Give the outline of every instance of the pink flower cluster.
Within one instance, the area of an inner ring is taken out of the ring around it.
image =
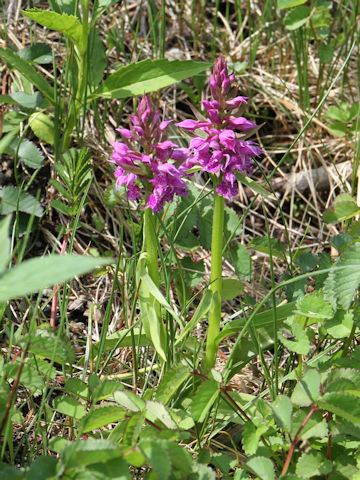
[[[178,156],[175,152],[178,146],[167,139],[166,129],[171,121],[160,121],[160,111],[154,111],[149,96],[144,95],[139,103],[136,115],[130,116],[131,123],[129,128],[118,128],[117,131],[122,135],[123,142],[111,142],[114,149],[110,161],[116,165],[115,175],[116,179],[116,186],[126,185],[129,199],[138,199],[140,195],[140,185],[142,184],[145,190],[147,199],[145,204],[155,212],[162,211],[165,201],[172,202],[175,195],[186,195],[188,188],[182,178],[185,173],[183,167],[177,167],[175,162]]]
[[[235,74],[228,74],[226,62],[220,56],[215,65],[210,80],[211,100],[203,100],[202,104],[206,113],[207,120],[186,120],[176,125],[189,131],[193,136],[188,149],[182,149],[182,155],[187,159],[183,165],[184,169],[190,169],[197,165],[204,171],[219,176],[219,182],[216,189],[218,194],[231,199],[238,193],[236,172],[251,173],[251,158],[261,155],[262,151],[254,142],[246,140],[234,131],[246,132],[256,127],[254,123],[241,116],[237,116],[242,105],[247,102],[247,98],[242,96],[236,96],[237,89],[233,84],[235,80]],[[202,131],[204,135],[198,136],[196,130]]]

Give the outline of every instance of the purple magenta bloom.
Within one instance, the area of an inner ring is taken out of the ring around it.
[[[215,63],[210,80],[211,99],[201,101],[208,121],[187,119],[175,125],[188,131],[192,137],[187,153],[187,158],[182,167],[188,170],[198,165],[204,171],[217,176],[218,180],[216,191],[220,195],[230,199],[234,197],[238,192],[236,172],[247,174],[251,174],[251,158],[259,156],[264,152],[253,142],[245,140],[242,133],[254,129],[257,125],[241,116],[235,116],[242,105],[247,103],[247,97],[237,95],[237,88],[233,85],[235,80],[235,74],[228,75],[227,64],[221,56]],[[201,137],[196,135],[196,130],[201,130],[203,133]]]
[[[116,180],[116,188],[125,185],[129,199],[134,200],[139,199],[141,195],[141,185],[145,189],[146,201],[146,206],[150,208],[155,212],[162,210],[165,202],[173,201],[175,195],[187,195],[187,186],[182,178],[186,176],[184,168],[178,166],[179,161],[185,160],[187,154],[173,142],[167,139],[167,127],[172,121],[160,121],[160,112],[154,110],[149,96],[144,95],[139,103],[136,115],[130,115],[130,128],[121,128],[115,129],[123,136],[123,142],[111,142],[114,150],[109,161],[117,166],[114,173]]]

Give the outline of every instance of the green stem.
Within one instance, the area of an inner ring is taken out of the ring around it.
[[[147,262],[149,274],[151,278],[157,287],[160,287],[160,282],[158,261],[158,257],[157,252],[158,248],[157,241],[155,225],[155,218],[150,208],[147,208],[144,213],[143,248],[144,251],[147,252]]]
[[[222,286],[222,253],[223,237],[224,215],[224,198],[218,195],[215,189],[214,196],[214,206],[212,232],[211,256],[211,266],[210,289],[213,294],[211,309],[209,315],[209,323],[207,335],[205,362],[205,368],[208,370],[215,366],[218,344],[216,340],[220,330],[221,310]]]

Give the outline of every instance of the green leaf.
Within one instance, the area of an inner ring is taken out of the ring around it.
[[[11,217],[10,215],[0,220],[0,243],[1,247],[0,252],[0,272],[4,271],[10,259],[10,247],[9,230]]]
[[[70,393],[75,395],[85,400],[87,400],[89,395],[89,391],[88,387],[86,383],[75,377],[72,377],[66,382],[64,386],[64,390],[66,393]]]
[[[334,54],[334,49],[332,45],[328,44],[329,45],[320,44],[319,47],[318,53],[320,62],[323,63],[327,63],[331,62],[332,59]]]
[[[237,297],[244,289],[243,283],[238,280],[229,278],[223,278],[222,281],[222,292],[221,299],[224,301],[233,299]]]
[[[170,457],[173,469],[174,470],[182,474],[182,478],[189,478],[192,468],[193,462],[191,457],[187,450],[181,446],[168,441],[166,442],[162,442],[162,444],[166,450]]]
[[[85,475],[88,478],[99,480],[130,480],[132,479],[127,462],[123,458],[119,457],[117,458],[111,459],[106,462],[98,463],[88,466]]]
[[[42,112],[34,112],[29,118],[29,125],[34,134],[40,139],[51,145],[55,144],[54,143],[54,124],[52,120],[51,120],[49,116]]]
[[[23,138],[15,138],[9,145],[6,149],[5,152],[13,156],[18,155],[21,160],[28,166],[32,168],[40,168],[43,164],[45,159],[43,155],[39,149],[32,142],[27,139]]]
[[[93,398],[94,402],[97,402],[104,399],[111,397],[115,392],[124,389],[123,385],[119,382],[114,380],[103,380],[94,390],[93,394]]]
[[[201,299],[199,304],[196,309],[190,321],[185,326],[177,339],[175,344],[177,345],[182,342],[187,335],[191,332],[199,321],[206,317],[209,310],[212,304],[212,300],[213,294],[210,290],[206,290]]]
[[[308,0],[278,0],[278,1],[277,5],[279,9],[283,9],[295,7],[299,5],[303,5]]]
[[[41,456],[36,459],[31,465],[30,469],[26,477],[27,480],[47,480],[50,478],[55,477],[57,472],[57,468],[59,461],[58,459],[52,456]]]
[[[329,460],[320,452],[311,451],[302,455],[297,462],[296,467],[296,473],[303,478],[310,478],[314,476],[324,476],[332,471],[332,462]]]
[[[39,43],[26,47],[18,51],[18,55],[25,60],[29,60],[34,62],[40,64],[52,63],[52,53],[50,45],[42,43]]]
[[[307,418],[310,408],[303,408],[296,411],[292,418],[292,428],[291,435],[293,439],[297,433],[299,439],[306,440],[312,438],[324,438],[328,436],[328,426],[325,418],[323,418],[323,411],[316,411],[310,418]],[[301,431],[299,430],[301,426]]]
[[[40,106],[43,102],[43,98],[39,91],[33,94],[28,94],[24,92],[20,91],[21,92],[16,92],[5,95],[0,95],[0,102],[9,104],[18,105],[24,108],[33,109]]]
[[[255,454],[257,450],[261,436],[267,431],[267,425],[261,424],[258,426],[251,422],[247,422],[244,427],[242,438],[242,442],[243,448],[246,454],[249,455]]]
[[[353,298],[360,284],[360,242],[347,248],[340,257],[336,260],[335,265],[337,267],[347,267],[339,269],[333,268],[324,283],[325,299],[331,302],[334,301],[345,310],[348,310],[351,304]]]
[[[43,377],[39,374],[37,370],[27,363],[26,362],[22,369],[20,382],[28,388],[33,395],[37,395],[41,394],[44,386],[44,381]],[[5,366],[5,373],[8,378],[15,380],[20,366],[20,362],[16,361],[15,363],[11,363]]]
[[[88,440],[82,440],[79,442],[73,442],[64,448],[61,457],[62,463],[68,468],[76,468],[101,462],[106,462],[114,458],[123,457],[120,448],[115,444],[107,440],[93,439]]]
[[[212,407],[218,396],[220,392],[219,383],[213,380],[208,380],[210,381],[206,381],[200,385],[196,393],[191,406],[191,414],[194,420],[200,422],[204,421],[208,413]]]
[[[81,434],[92,431],[99,428],[121,420],[125,417],[126,413],[123,408],[119,407],[115,405],[100,405],[92,410],[82,418],[79,427]]]
[[[82,34],[83,30],[82,25],[78,18],[72,15],[60,14],[53,11],[33,8],[22,12],[27,16],[41,25],[52,30],[58,31],[62,33],[72,41],[79,47],[82,42]]]
[[[353,314],[351,310],[346,312],[342,310],[338,310],[332,318],[327,320],[324,326],[329,334],[336,339],[347,338],[351,333],[354,321],[353,318]]]
[[[288,12],[284,20],[284,23],[287,29],[292,31],[297,29],[304,25],[307,22],[311,15],[311,8],[307,6],[299,6]]]
[[[236,275],[242,280],[250,280],[252,275],[252,263],[250,254],[248,252],[247,248],[243,245],[239,243],[234,243],[236,244],[231,244],[230,249],[230,257],[233,267],[234,265]]]
[[[291,330],[294,337],[292,340],[288,339],[284,334],[278,338],[287,349],[293,352],[304,355],[308,355],[310,348],[310,342],[309,337],[307,333],[309,333],[298,323],[296,315],[289,318],[289,323],[292,319]]]
[[[128,391],[114,391],[114,397],[115,401],[123,407],[134,412],[137,412],[145,409],[145,401],[133,393]]]
[[[11,299],[29,294],[48,287],[54,284],[63,282],[71,279],[76,275],[81,275],[93,270],[94,268],[112,263],[113,259],[106,258],[74,255],[49,255],[42,257],[32,258],[0,274],[0,302],[6,301]]]
[[[177,425],[164,405],[158,402],[150,400],[146,402],[146,417],[153,421],[156,419],[163,423],[165,427],[171,430],[177,429]],[[149,417],[149,413],[152,418],[148,418]]]
[[[49,100],[52,105],[54,102],[54,91],[52,86],[48,84],[46,80],[34,69],[34,67],[16,53],[9,49],[0,48],[0,57],[4,59],[7,64],[11,67],[17,70],[32,84]]]
[[[275,480],[275,476],[273,464],[272,464],[271,460],[265,457],[253,457],[247,462],[246,467],[248,467],[252,473],[256,475],[261,480]]]
[[[282,395],[278,395],[274,402],[271,404],[271,408],[275,421],[280,428],[287,431],[291,431],[292,425],[292,404],[288,396]]]
[[[157,474],[159,479],[163,480],[167,480],[169,478],[171,471],[171,462],[168,454],[166,450],[162,447],[160,443],[153,440],[144,440],[140,442],[139,447],[141,451],[147,459],[150,464],[154,469]]]
[[[69,396],[61,396],[55,398],[53,402],[53,408],[58,412],[68,416],[72,418],[79,419],[84,416],[86,412],[85,409],[81,403],[73,397]]]
[[[19,211],[40,217],[43,212],[43,210],[38,201],[31,195],[23,191],[16,187],[8,186],[0,190],[0,214],[3,215],[10,213]]]
[[[19,343],[24,348],[28,347],[29,352],[39,356],[50,360],[54,359],[54,361],[61,364],[66,363],[73,363],[75,359],[74,351],[70,341],[66,336],[59,336],[55,330],[43,327],[39,327],[27,335],[21,337]]]
[[[165,59],[155,60],[148,59],[137,63],[133,63],[127,66],[121,68],[106,79],[94,93],[92,97],[115,98],[122,98],[131,97],[135,95],[141,95],[159,90],[191,76],[195,75],[209,68],[210,64],[201,62],[189,61],[169,61]]]
[[[262,252],[270,256],[270,250],[272,255],[272,256],[280,258],[285,260],[285,246],[278,241],[278,240],[274,238],[262,237],[258,237],[251,240],[249,246],[255,250]]]
[[[356,201],[351,195],[347,194],[340,194],[336,199],[332,207],[324,212],[323,219],[326,223],[331,224],[335,224],[349,219],[360,213],[360,208],[357,206]]]
[[[345,419],[353,422],[360,425],[360,406],[359,397],[348,393],[342,392],[328,392],[330,393],[325,393],[325,395],[321,397],[318,403],[325,410],[327,410]]]
[[[60,200],[58,199],[56,199],[50,202],[51,207],[54,208],[65,215],[65,216],[72,217],[75,215],[73,209]]]
[[[234,468],[237,464],[237,460],[233,458],[228,455],[221,453],[216,453],[212,456],[211,460],[211,464],[215,466],[217,468],[223,473],[229,473],[230,469]]]
[[[313,369],[308,369],[303,378],[299,380],[293,392],[291,397],[291,401],[297,405],[302,406],[307,406],[311,404],[319,399],[320,393],[321,378],[319,372]]]
[[[190,374],[190,369],[186,366],[180,364],[169,369],[161,380],[160,384],[156,392],[156,400],[162,403],[167,404],[171,398],[176,392],[183,383],[189,378]]]
[[[273,199],[275,199],[274,195],[259,184],[255,181],[241,173],[237,171],[235,173],[237,178],[240,182],[254,191],[254,192],[266,197]]]
[[[318,321],[319,321],[333,317],[333,310],[329,302],[320,297],[318,293],[311,293],[313,294],[308,294],[298,300],[297,299],[296,308],[293,312]]]

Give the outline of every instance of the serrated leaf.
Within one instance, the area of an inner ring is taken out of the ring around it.
[[[297,462],[296,467],[296,473],[304,478],[310,478],[314,476],[324,476],[332,471],[332,462],[325,457],[321,452],[312,451],[302,455]]]
[[[220,392],[219,383],[213,380],[208,380],[210,381],[206,381],[200,385],[196,393],[191,406],[191,414],[194,420],[200,422],[204,421],[208,413],[212,407],[218,396]]]
[[[125,417],[126,413],[124,409],[118,406],[114,405],[102,405],[97,407],[91,411],[82,418],[79,427],[80,433],[86,433],[107,425],[111,423],[117,422]]]
[[[34,112],[29,118],[29,125],[34,134],[40,139],[51,145],[55,144],[54,143],[54,124],[48,115],[42,112]]]
[[[21,160],[28,166],[32,168],[40,168],[43,164],[45,159],[43,155],[39,149],[29,140],[24,138],[15,138],[6,149],[6,152],[14,156],[18,155]]]
[[[130,473],[128,465],[124,458],[119,457],[117,458],[111,459],[106,462],[101,462],[88,466],[86,470],[85,476],[92,479],[94,478],[97,480],[131,480],[132,476]]]
[[[184,79],[200,73],[209,68],[210,64],[206,63],[191,61],[170,61],[166,59],[154,60],[147,59],[137,63],[133,63],[127,66],[121,68],[106,79],[94,93],[92,97],[115,98],[125,98],[157,91]]]
[[[71,377],[65,384],[64,387],[64,391],[67,393],[71,393],[77,396],[86,400],[86,398],[87,400],[89,395],[89,391],[88,387],[85,382],[75,377]]]
[[[311,404],[319,399],[320,391],[321,378],[319,372],[313,369],[309,369],[305,374],[303,378],[299,380],[293,392],[291,397],[291,401],[297,405],[302,406],[307,406]]]
[[[279,337],[279,339],[287,349],[293,352],[304,355],[308,355],[310,348],[310,341],[306,330],[300,325],[296,319],[296,316],[290,318],[292,319],[291,330],[294,337],[292,340],[286,338],[284,334]]]
[[[32,463],[30,468],[26,476],[26,480],[46,480],[56,477],[57,468],[59,461],[58,459],[52,456],[40,456]]]
[[[122,457],[121,449],[115,444],[107,440],[93,439],[83,440],[80,442],[73,442],[66,446],[62,452],[61,459],[63,464],[68,468],[77,468],[79,467],[108,461],[114,458]]]
[[[38,201],[31,195],[17,188],[17,187],[8,186],[0,190],[0,214],[3,215],[14,212],[18,211],[26,213],[39,217],[43,214],[43,210]]]
[[[108,258],[73,255],[49,255],[47,256],[34,258],[27,260],[0,274],[0,302],[6,301],[11,299],[29,294],[48,287],[54,284],[63,282],[69,280],[75,276],[83,274],[93,270],[94,268],[112,263],[114,259]]]
[[[11,93],[7,95],[0,95],[0,102],[11,104],[18,105],[24,108],[33,109],[37,107],[40,107],[43,102],[43,98],[40,92],[37,92],[33,94],[29,94],[21,91],[17,92]]]
[[[351,310],[346,312],[342,310],[338,310],[333,317],[327,320],[324,325],[327,331],[333,338],[338,339],[345,338],[349,336],[352,330],[354,321],[353,318],[353,314]]]
[[[102,383],[97,386],[94,390],[93,394],[93,398],[94,402],[98,402],[99,401],[107,398],[113,396],[114,392],[121,390],[123,390],[123,386],[120,382],[113,380],[103,380]]]
[[[230,258],[233,266],[238,277],[242,280],[250,280],[252,273],[252,264],[251,257],[246,247],[240,243],[236,243],[231,245],[230,250]]]
[[[1,247],[0,252],[0,272],[4,271],[10,259],[10,240],[9,236],[10,234],[9,230],[11,218],[10,215],[0,220],[0,243]]]
[[[0,48],[0,57],[4,59],[11,67],[17,70],[47,98],[52,105],[54,102],[54,92],[53,88],[34,68],[30,63],[22,58],[16,53],[9,49]]]
[[[251,422],[247,422],[244,427],[242,438],[242,443],[244,451],[247,455],[251,455],[255,453],[258,447],[261,436],[267,431],[267,425],[261,424],[258,426]]]
[[[251,471],[253,473],[261,480],[275,480],[274,467],[270,459],[263,457],[253,457],[248,461],[246,465]]]
[[[158,402],[150,400],[146,402],[146,414],[150,414],[156,419],[163,423],[168,429],[173,430],[177,429],[177,425],[173,419],[164,405]]]
[[[320,297],[316,292],[312,294],[308,294],[298,299],[296,303],[296,307],[294,313],[305,316],[311,319],[322,320],[331,318],[333,315],[333,310],[329,302]]]
[[[22,337],[19,342],[24,348],[28,347],[28,352],[50,360],[54,359],[54,361],[61,364],[66,363],[73,363],[75,359],[74,351],[70,341],[66,336],[59,336],[55,330],[43,327],[39,327],[34,331],[29,334]]]
[[[159,443],[152,440],[144,440],[140,442],[139,447],[141,451],[147,459],[150,464],[154,469],[157,474],[159,479],[163,480],[167,480],[169,478],[171,471],[171,463],[170,458],[167,452]]]
[[[311,419],[307,418],[310,408],[303,408],[296,411],[292,418],[292,429],[291,433],[292,439],[297,433],[299,439],[306,440],[312,438],[324,438],[328,436],[328,426],[326,421],[323,417],[323,411],[318,411],[314,412],[310,418]]]
[[[190,371],[188,367],[183,365],[179,365],[172,368],[167,371],[162,379],[158,388],[156,392],[156,400],[162,403],[167,404],[171,398],[176,392],[181,385],[188,379],[190,375]]]
[[[239,295],[244,289],[243,283],[236,279],[227,278],[223,278],[222,281],[222,292],[221,299],[224,301],[233,299]]]
[[[146,405],[144,400],[139,397],[133,393],[132,392],[124,391],[118,391],[114,392],[114,398],[116,402],[127,409],[136,412],[143,410],[144,410]]]
[[[348,393],[342,392],[330,392],[321,397],[318,403],[325,410],[327,410],[345,419],[353,422],[360,425],[360,406],[359,397]]]
[[[75,43],[77,46],[81,46],[82,40],[82,34],[83,28],[81,23],[78,18],[72,15],[60,14],[53,11],[33,8],[22,12],[27,16],[41,25],[52,30],[58,31],[62,33]]]
[[[61,396],[55,398],[53,402],[53,407],[56,411],[72,418],[79,419],[84,416],[86,412],[85,409],[81,403],[73,397],[69,396]]]
[[[271,404],[271,408],[275,421],[280,428],[287,431],[291,431],[292,425],[292,404],[288,396],[282,395],[278,395],[274,402]]]
[[[324,283],[325,299],[331,302],[336,301],[344,310],[348,310],[351,304],[353,298],[360,284],[360,242],[347,248],[335,263],[335,267],[340,267],[339,269],[333,268]]]

